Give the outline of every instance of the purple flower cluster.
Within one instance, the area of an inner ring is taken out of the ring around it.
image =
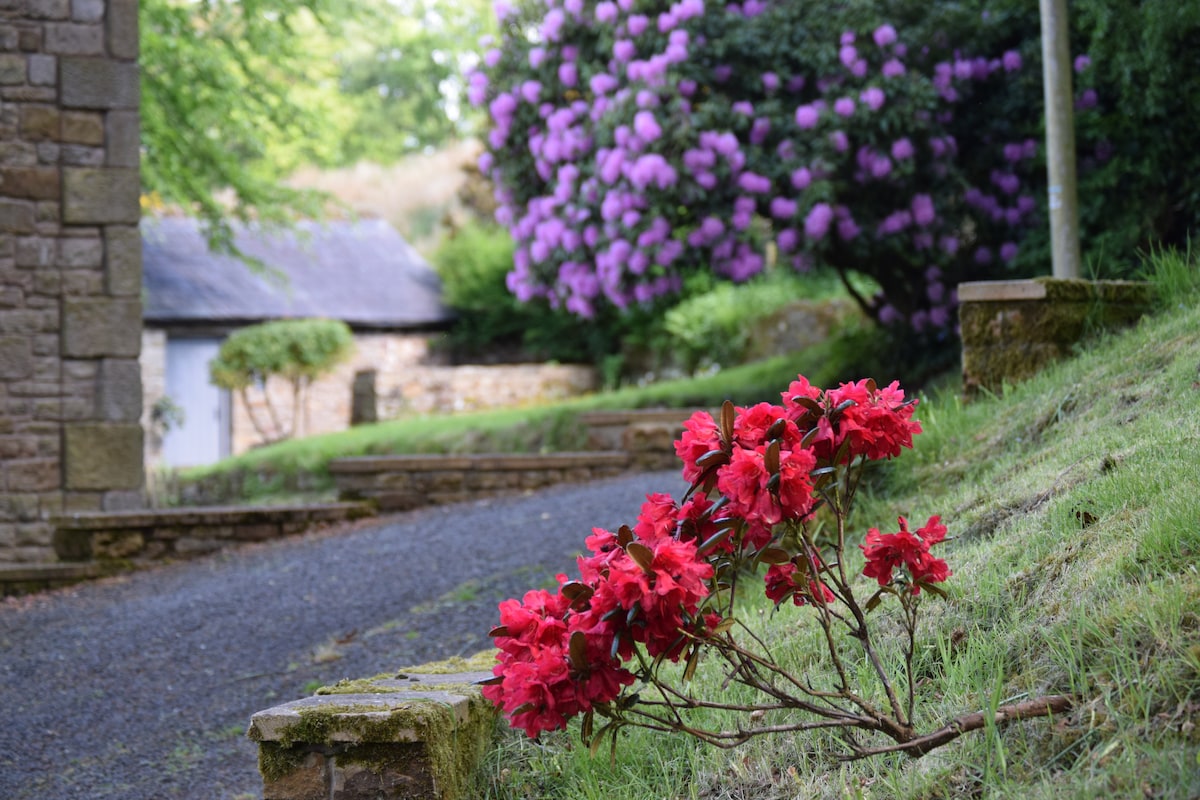
[[[499,49],[488,51],[467,81],[469,102],[487,109],[491,124],[479,168],[495,182],[499,219],[518,243],[508,286],[522,301],[540,297],[583,317],[593,315],[599,301],[625,308],[679,290],[687,269],[707,268],[738,281],[764,270],[768,240],[798,269],[847,256],[862,263],[894,260],[922,264],[913,278],[925,287],[908,298],[883,297],[875,308],[881,321],[906,320],[915,327],[949,325],[955,301],[947,273],[991,265],[994,252],[1010,263],[1036,208],[1025,181],[1039,151],[1033,140],[983,144],[996,152],[989,182],[961,190],[959,143],[950,128],[957,108],[976,86],[1022,70],[1021,54],[1013,50],[991,59],[953,52],[939,58],[926,47],[909,46],[892,24],[878,24],[862,35],[849,29],[830,36],[827,53],[797,54],[792,62],[767,64],[756,52],[741,53],[738,65],[719,63],[705,37],[722,25],[749,41],[796,16],[789,3],[756,0],[720,5],[702,0],[678,0],[652,16],[631,0],[545,0],[545,13],[534,24],[536,36],[506,34]],[[965,210],[973,219],[1002,229],[1004,238],[963,248],[962,236]],[[517,14],[506,2],[495,3],[501,21]]]

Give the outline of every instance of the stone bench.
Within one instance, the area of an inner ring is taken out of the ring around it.
[[[627,453],[618,451],[541,454],[481,454],[456,456],[436,455],[352,457],[332,460],[329,468],[343,501],[368,501],[383,511],[396,511],[536,489],[567,482],[582,482],[621,474],[629,470],[632,460]]]
[[[406,671],[394,677],[345,682],[319,690],[318,694],[253,714],[247,736],[259,744],[259,766],[264,782],[263,800],[375,800],[379,798],[404,798],[408,800],[462,800],[469,798],[476,767],[493,740],[497,716],[494,706],[483,697],[477,681],[492,677],[490,671],[440,672],[436,668],[430,672]],[[459,660],[464,669],[483,665]]]

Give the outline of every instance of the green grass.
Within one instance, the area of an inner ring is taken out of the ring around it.
[[[1194,278],[1185,294],[1175,294],[1165,311],[1123,334],[1101,335],[1075,358],[999,395],[964,404],[949,390],[925,398],[917,413],[925,428],[914,449],[874,474],[854,520],[856,529],[890,525],[898,513],[921,519],[940,512],[953,537],[940,552],[954,569],[947,600],[926,602],[918,646],[918,724],[930,729],[961,713],[983,709],[1012,698],[1066,692],[1077,697],[1076,709],[1059,719],[1039,719],[968,734],[920,759],[892,756],[845,764],[831,757],[832,741],[816,733],[759,739],[730,752],[706,747],[683,737],[628,730],[610,761],[607,747],[593,758],[578,742],[578,727],[533,743],[506,732],[484,767],[477,796],[491,798],[602,798],[606,800],[842,798],[1191,798],[1200,797],[1200,418],[1200,306],[1190,255],[1168,269]],[[812,664],[819,647],[802,611],[771,614],[756,600],[745,613],[779,653],[801,667]],[[712,693],[727,693],[719,673],[702,665],[696,681]]]

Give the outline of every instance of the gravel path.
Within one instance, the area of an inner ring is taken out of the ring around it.
[[[561,486],[533,494],[423,510],[288,541],[257,546],[0,605],[0,798],[7,800],[163,800],[170,798],[245,800],[262,796],[255,746],[243,737],[251,713],[310,693],[315,686],[487,648],[487,631],[496,621],[496,602],[537,586],[552,585],[555,572],[570,571],[590,527],[632,523],[647,492],[679,490],[677,472],[642,474],[577,486]]]

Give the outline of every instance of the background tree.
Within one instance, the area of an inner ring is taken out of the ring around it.
[[[354,348],[352,332],[344,322],[325,319],[298,319],[273,321],[243,328],[233,333],[222,343],[217,356],[210,364],[211,381],[219,387],[238,392],[256,431],[264,444],[289,438],[303,431],[301,422],[306,416],[306,409],[302,412],[306,391],[313,381],[330,371],[350,355]],[[290,386],[292,403],[290,419],[286,420],[271,398],[270,384],[275,379],[282,379]],[[258,389],[269,420],[260,419],[251,400],[250,391],[253,387]]]
[[[152,202],[178,206],[205,219],[212,244],[232,249],[231,219],[277,223],[319,215],[327,199],[318,193],[288,188],[285,178],[300,165],[337,166],[365,160],[387,163],[408,152],[438,145],[466,131],[469,121],[456,97],[480,32],[491,24],[480,0],[458,3],[445,0],[141,0],[141,28],[143,184]]]

